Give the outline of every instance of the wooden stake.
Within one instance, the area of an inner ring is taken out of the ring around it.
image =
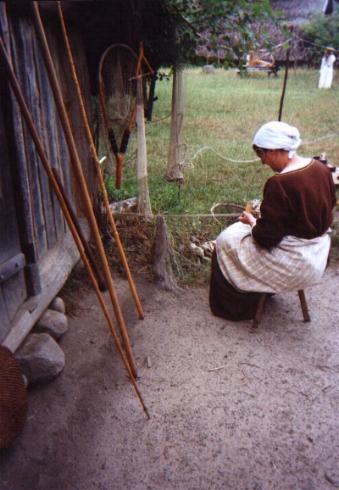
[[[165,176],[166,180],[176,182],[179,184],[183,184],[184,178],[182,171],[183,151],[183,139],[182,135],[184,112],[184,88],[183,69],[181,68],[175,67],[173,71],[172,101],[171,114],[171,121],[170,140],[168,152],[168,158],[166,172]]]
[[[142,80],[141,76],[137,78],[137,94],[136,111],[137,133],[137,168],[138,190],[138,212],[142,213],[149,218],[153,217],[149,193],[148,185],[147,162],[147,153],[145,129],[142,84]]]
[[[53,173],[51,166],[37,132],[30,112],[28,108],[8,57],[2,38],[0,36],[0,53],[5,63],[9,79],[11,86],[19,105],[22,114],[35,145],[42,164],[60,204],[61,208],[78,249],[82,260],[90,277],[100,304],[108,324],[117,349],[122,359],[129,376],[131,382],[139,400],[148,418],[150,418],[149,414],[135,380],[133,372],[126,356],[121,346],[120,340],[115,331],[115,328],[102,294],[99,288],[98,282],[96,278],[90,263],[86,255],[83,245],[69,211],[66,203],[63,197],[63,192]]]
[[[67,32],[61,5],[60,1],[58,1],[58,11],[69,61],[71,69],[72,78],[76,89],[76,92],[83,124],[90,149],[94,166],[97,174],[105,208],[109,224],[119,251],[121,261],[123,265],[140,320],[144,318],[144,313],[128,263],[112,213],[109,206],[109,200],[100,165],[92,133],[90,129],[88,118],[84,104],[84,100],[76,70],[73,56]]]
[[[282,92],[281,97],[279,110],[278,121],[281,121],[283,106],[285,94],[287,84],[289,65],[289,60],[290,48],[287,49],[286,57],[285,74],[284,79]]]
[[[119,328],[127,358],[134,376],[137,377],[137,373],[127,330],[118,299],[108,262],[102,242],[98,225],[94,213],[91,200],[78,153],[73,136],[69,118],[65,106],[49,48],[44,28],[39,10],[38,2],[33,1],[32,4],[37,31],[44,57],[48,75],[63,128],[71,159],[72,166],[81,190],[88,220],[102,265],[104,275],[107,285],[112,304]]]

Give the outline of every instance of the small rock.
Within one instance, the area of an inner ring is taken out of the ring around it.
[[[201,247],[204,251],[205,255],[210,256],[212,256],[213,250],[214,252],[215,242],[213,241],[209,241],[202,244]]]
[[[34,333],[46,333],[50,335],[57,340],[61,338],[68,329],[68,321],[67,316],[62,313],[58,311],[48,309],[40,318],[34,328]]]
[[[33,334],[29,335],[25,343],[16,353],[16,357],[29,384],[32,385],[50,381],[59,375],[62,371],[65,365],[65,355],[53,338],[49,335],[45,333]]]
[[[214,74],[216,70],[214,66],[212,65],[204,65],[202,68],[203,73],[208,74]]]
[[[146,358],[146,364],[148,368],[151,368],[152,366],[151,359],[148,355]]]
[[[53,301],[51,303],[49,307],[52,310],[54,310],[64,314],[66,313],[66,309],[65,304],[62,298],[58,297],[55,297]]]
[[[113,214],[120,214],[129,212],[133,212],[136,210],[138,202],[136,197],[132,197],[134,198],[128,198],[128,199],[116,202],[110,203],[109,207]]]
[[[190,249],[193,254],[198,256],[202,258],[204,258],[204,250],[200,247],[194,244],[195,243],[190,243],[189,247]]]

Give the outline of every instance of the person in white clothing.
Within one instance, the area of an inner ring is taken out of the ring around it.
[[[333,67],[336,60],[334,53],[334,48],[329,47],[325,49],[325,52],[321,62],[320,75],[318,87],[320,89],[326,89],[331,88],[332,83],[333,79]]]

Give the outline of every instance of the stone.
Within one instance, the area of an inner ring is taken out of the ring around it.
[[[34,327],[33,332],[36,333],[47,333],[53,337],[56,340],[60,339],[68,329],[68,321],[67,316],[62,313],[58,311],[48,309],[44,313],[39,319]]]
[[[22,347],[16,352],[16,358],[20,365],[24,375],[26,376],[29,385],[33,385],[50,381],[57,377],[62,371],[65,365],[65,355],[54,339],[49,335],[45,333],[41,333],[37,334],[33,333],[27,337],[26,341]]]
[[[203,73],[208,74],[214,74],[216,71],[215,67],[212,65],[204,65],[202,68]]]
[[[137,208],[138,202],[137,198],[136,197],[132,197],[124,200],[111,203],[110,203],[109,207],[113,214],[121,214],[131,212],[135,212]]]
[[[54,310],[64,314],[66,313],[66,309],[65,304],[62,298],[58,297],[55,297],[53,301],[51,303],[49,307],[52,310]]]

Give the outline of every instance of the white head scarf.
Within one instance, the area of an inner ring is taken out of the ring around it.
[[[262,125],[255,135],[252,144],[265,149],[282,149],[289,152],[289,158],[292,158],[301,143],[300,134],[297,128],[286,123],[278,121],[272,121]]]

